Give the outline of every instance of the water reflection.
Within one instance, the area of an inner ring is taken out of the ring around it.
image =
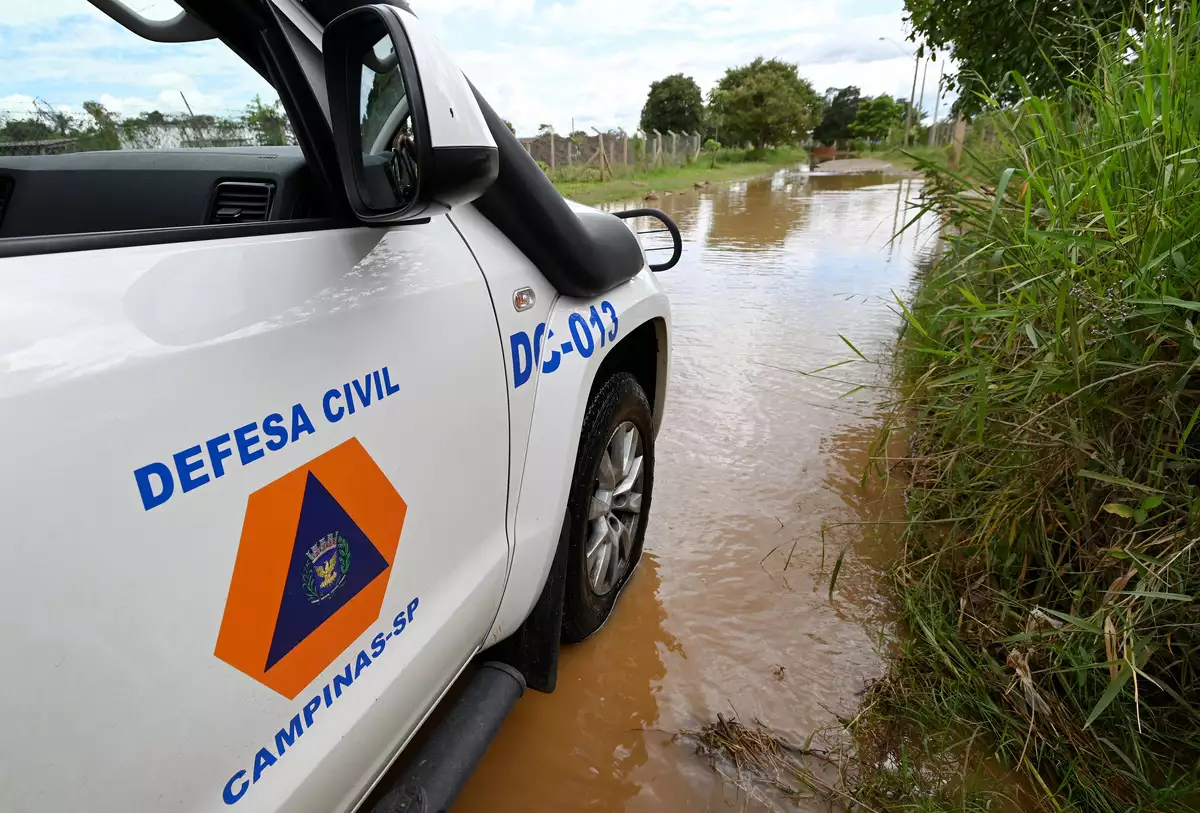
[[[899,496],[860,483],[880,404],[889,392],[878,368],[862,363],[804,374],[855,357],[846,340],[871,359],[887,355],[900,326],[892,294],[906,295],[921,244],[915,233],[892,242],[892,226],[921,186],[866,176],[821,176],[782,171],[762,179],[617,206],[656,205],[678,219],[686,246],[680,264],[660,277],[671,295],[674,328],[670,390],[657,450],[656,492],[646,548],[652,559],[631,584],[615,619],[592,641],[563,655],[558,693],[525,697],[486,758],[456,810],[756,810],[672,733],[711,721],[718,713],[758,720],[797,742],[856,706],[858,690],[881,671],[875,648],[889,612],[878,588],[878,574],[893,538],[885,528],[869,531],[863,521],[901,517]],[[841,548],[849,549],[832,601],[829,597],[830,569]]]

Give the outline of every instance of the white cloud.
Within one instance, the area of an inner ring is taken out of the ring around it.
[[[1,0],[0,5],[0,18],[5,26],[20,26],[52,23],[64,17],[72,15],[84,15],[97,18],[103,18],[103,14],[89,3],[79,0]]]
[[[871,8],[842,0],[667,0],[620,4],[605,0],[562,2],[534,11],[518,0],[492,7],[476,0],[413,0],[414,8],[429,24],[494,107],[524,134],[534,132],[541,123],[552,123],[558,132],[567,132],[574,116],[575,126],[634,129],[651,82],[676,71],[694,77],[704,92],[713,86],[728,67],[749,62],[758,56],[777,57],[796,64],[818,92],[855,83],[867,96],[885,93],[908,99],[913,62],[880,37],[904,42],[901,0],[873,0]],[[926,109],[932,110],[937,66],[932,65],[927,83]]]
[[[105,15],[85,0],[0,0],[0,18],[4,25],[17,26],[52,23],[64,17],[82,15],[98,19],[107,19]],[[159,20],[172,18],[180,12],[180,6],[171,0],[123,0],[146,18]]]

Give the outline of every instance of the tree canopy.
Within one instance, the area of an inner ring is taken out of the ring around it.
[[[799,75],[797,66],[777,59],[765,60],[761,56],[749,64],[728,69],[710,96],[712,111],[718,121],[721,140],[730,143],[752,142],[758,148],[771,144],[789,143],[802,140],[818,119],[823,99],[813,89],[810,83]]]
[[[978,94],[993,95],[1003,104],[1018,100],[1023,93],[1010,77],[1011,71],[1019,72],[1035,95],[1053,94],[1066,87],[1070,77],[1090,72],[1098,53],[1098,37],[1109,37],[1123,29],[1122,16],[1133,7],[1129,0],[1082,0],[1046,3],[1041,0],[906,0],[907,22],[914,28],[913,38],[923,50],[936,52],[948,48],[959,69],[958,75],[947,75],[947,86],[960,92],[956,108],[969,115],[981,109],[985,104]]]
[[[848,127],[855,137],[876,141],[881,141],[887,138],[889,132],[893,127],[904,126],[908,104],[897,101],[887,94],[874,97],[868,97],[859,102],[855,119]]]
[[[663,133],[670,131],[691,133],[699,131],[704,119],[703,98],[699,87],[693,78],[676,73],[652,83],[644,106],[641,113],[640,128],[648,133],[656,129]]]
[[[855,118],[860,100],[860,88],[853,86],[837,89],[825,107],[821,121],[813,131],[812,136],[815,140],[823,144],[831,144],[838,140],[844,140],[852,137],[850,126]]]

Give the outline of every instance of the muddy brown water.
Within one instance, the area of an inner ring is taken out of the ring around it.
[[[674,334],[668,401],[658,442],[653,503],[643,559],[606,627],[589,641],[563,650],[555,694],[528,693],[516,707],[454,808],[458,811],[685,811],[769,809],[714,773],[690,741],[672,736],[724,715],[759,721],[796,743],[856,707],[858,692],[882,671],[877,649],[889,628],[889,609],[877,577],[889,558],[887,527],[839,524],[900,517],[899,495],[859,485],[888,384],[878,368],[859,363],[827,370],[822,378],[796,374],[855,357],[839,333],[870,359],[890,352],[900,327],[893,295],[906,296],[924,241],[914,232],[894,242],[889,239],[919,181],[782,171],[772,177],[730,184],[636,204],[661,207],[677,220],[686,243],[680,265],[660,276],[671,297]],[[831,600],[828,579],[839,550],[850,547]]]

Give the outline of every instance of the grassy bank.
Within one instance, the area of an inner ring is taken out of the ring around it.
[[[595,167],[579,167],[563,168],[551,174],[552,181],[565,197],[587,204],[626,200],[640,199],[652,190],[657,192],[690,190],[696,183],[723,181],[760,175],[781,166],[793,165],[807,160],[808,154],[802,149],[779,148],[765,151],[745,150],[719,150],[714,163],[711,153],[702,154],[699,160],[680,167],[667,167],[650,170],[632,171],[616,166],[616,178],[601,181]]]
[[[1200,811],[1200,604],[1200,331],[1200,105],[1200,22],[1190,6],[1168,21],[1150,21],[1146,34],[1108,45],[1096,75],[1051,100],[1033,98],[1003,115],[999,160],[963,175],[932,165],[925,203],[944,217],[947,252],[928,270],[910,308],[897,361],[904,394],[887,428],[908,437],[909,520],[902,559],[891,572],[909,638],[894,652],[888,675],[871,689],[852,727],[862,761],[854,791],[866,808],[893,810],[982,810],[1006,784],[993,781],[997,772],[1012,772],[1028,796],[1014,808],[1054,811]]]
[[[900,148],[894,148],[864,154],[864,157],[878,158],[889,162],[898,167],[906,169],[915,169],[933,166],[944,169],[948,166],[950,155],[950,147],[932,147],[924,145],[915,145],[906,149]]]

